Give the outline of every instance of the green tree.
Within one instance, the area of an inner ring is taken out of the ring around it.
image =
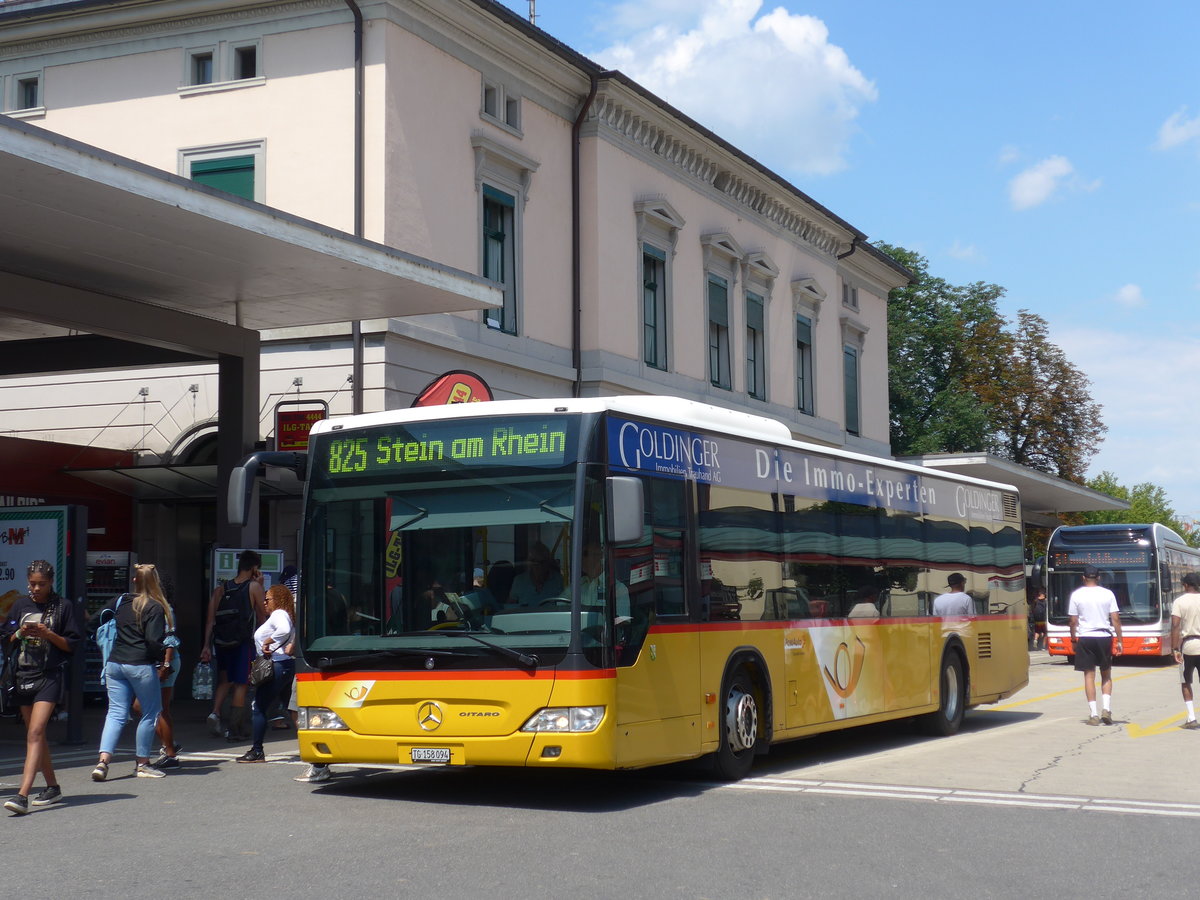
[[[912,283],[890,293],[888,308],[890,435],[893,453],[901,456],[941,452],[981,452],[988,446],[990,430],[988,408],[966,387],[974,372],[993,371],[1007,350],[1007,337],[996,305],[1005,292],[999,286],[977,283],[960,288],[930,274],[927,260],[915,252],[883,243],[877,246],[915,274]]]
[[[971,390],[990,411],[990,447],[996,454],[1021,465],[1081,483],[1089,461],[1096,452],[1107,429],[1101,419],[1102,408],[1090,397],[1088,377],[1069,360],[1061,349],[1049,340],[1047,321],[1036,314],[1022,309],[1018,314],[1017,330],[1006,344],[1008,352],[985,377],[968,379]]]
[[[1196,534],[1180,520],[1169,501],[1163,488],[1150,482],[1143,482],[1128,488],[1120,483],[1115,474],[1106,470],[1086,481],[1088,487],[1130,503],[1129,510],[1088,511],[1078,514],[1082,524],[1159,523],[1175,531],[1192,546],[1200,546],[1200,535]]]

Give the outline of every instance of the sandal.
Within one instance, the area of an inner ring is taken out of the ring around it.
[[[109,765],[106,761],[99,761],[91,774],[92,780],[96,782],[104,782],[107,777]]]

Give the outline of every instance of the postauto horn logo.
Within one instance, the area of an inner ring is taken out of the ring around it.
[[[716,440],[692,433],[641,423],[625,421],[617,428],[611,454],[625,469],[647,471],[670,477],[686,478],[708,483],[721,483],[719,448]]]

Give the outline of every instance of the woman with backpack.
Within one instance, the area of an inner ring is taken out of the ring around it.
[[[92,773],[92,780],[104,782],[123,727],[130,718],[135,696],[140,706],[141,714],[136,731],[136,777],[161,778],[166,773],[149,765],[156,725],[162,705],[160,681],[171,669],[165,658],[169,608],[165,599],[156,567],[152,564],[138,564],[135,569],[134,586],[136,593],[128,603],[126,595],[116,598],[105,608],[115,611],[116,637],[104,670],[109,703],[101,738],[99,760]]]
[[[14,657],[11,663],[15,698],[27,730],[26,754],[22,778],[17,794],[4,803],[5,809],[17,815],[24,815],[34,809],[55,805],[63,800],[52,763],[46,731],[50,719],[63,694],[64,681],[63,668],[82,636],[76,623],[74,605],[54,592],[54,567],[46,560],[35,560],[28,567],[28,596],[18,598],[11,609],[9,626],[12,630],[5,647],[6,654]],[[47,785],[34,799],[28,798],[38,771],[43,774]]]

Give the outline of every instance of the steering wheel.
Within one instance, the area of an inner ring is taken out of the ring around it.
[[[552,598],[548,598],[542,601],[537,605],[541,606],[570,606],[570,600],[562,597],[556,597]]]

